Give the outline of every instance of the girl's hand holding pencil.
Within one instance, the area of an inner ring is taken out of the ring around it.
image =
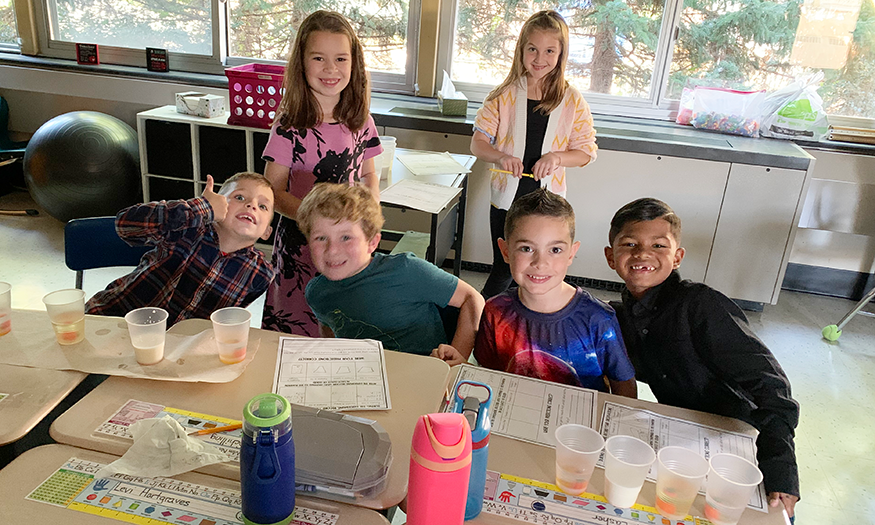
[[[513,156],[514,155],[505,154],[498,162],[504,172],[512,175],[517,178],[523,177],[523,164],[522,160]]]
[[[493,168],[490,168],[490,171],[499,173],[503,173],[513,175],[513,172],[511,171]],[[529,173],[523,173],[522,172],[521,177],[525,177],[534,178],[534,175]]]

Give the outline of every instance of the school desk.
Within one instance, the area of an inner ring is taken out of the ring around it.
[[[391,176],[391,184],[406,179],[462,189],[439,213],[424,212],[410,207],[383,202],[382,207],[386,222],[382,234],[383,240],[405,242],[413,236],[406,237],[404,232],[411,231],[427,233],[428,244],[423,253],[409,245],[404,247],[404,251],[412,251],[426,260],[441,267],[450,250],[454,251],[453,275],[459,276],[461,270],[462,250],[468,181],[468,173],[456,173],[436,175],[414,175],[399,159],[406,155],[415,155],[429,152],[399,148],[395,152]],[[451,154],[450,156],[465,168],[470,169],[476,159],[473,155]],[[388,185],[386,180],[380,180],[380,190],[385,190]]]
[[[497,472],[549,483],[555,483],[555,452],[553,448],[534,444],[498,435],[491,435],[489,443],[488,469]],[[725,430],[756,436],[756,430],[746,423],[736,419],[640,400],[636,400],[609,394],[598,393],[598,398],[596,424],[600,423],[605,400],[626,406],[648,410],[663,415],[698,423]],[[743,514],[739,525],[784,525],[783,516],[780,508],[769,508],[768,514],[748,509]],[[587,492],[599,495],[604,495],[604,470],[597,466],[587,488]],[[653,507],[655,503],[655,482],[646,481],[637,499],[638,504]],[[482,513],[479,517],[465,523],[478,524],[512,524],[521,522]],[[698,495],[691,510],[691,515],[704,516],[703,511],[705,500],[703,495]],[[662,516],[657,516],[656,523],[662,524]],[[451,382],[454,375],[451,371]]]
[[[51,435],[58,442],[122,456],[132,442],[124,438],[92,433],[95,429],[115,413],[123,404],[132,399],[225,418],[242,419],[243,406],[257,394],[271,391],[280,333],[252,328],[250,335],[250,346],[256,338],[260,341],[256,356],[239,378],[229,383],[216,384],[157,381],[112,376],[57,419],[51,427]],[[394,458],[388,476],[386,488],[375,497],[356,501],[358,505],[378,509],[386,509],[399,503],[406,494],[410,444],[415,423],[420,415],[437,411],[443,395],[449,371],[448,365],[436,358],[386,351],[386,361],[392,409],[387,411],[356,411],[349,414],[376,420],[390,436]],[[179,323],[170,328],[171,333],[193,335],[212,327],[208,320],[190,319]],[[230,479],[239,479],[239,468],[236,463],[206,466],[201,472]]]
[[[32,429],[68,395],[88,375],[82,372],[42,369],[0,364],[0,402],[0,446],[16,441],[25,435]]]
[[[0,516],[3,523],[41,524],[46,523],[62,523],[66,525],[109,525],[116,523],[156,524],[160,522],[143,518],[118,521],[113,518],[75,510],[25,498],[29,494],[72,458],[106,464],[116,460],[116,456],[65,445],[52,444],[30,449],[0,471]],[[336,525],[387,525],[388,521],[377,512],[359,507],[320,499],[297,496],[295,505],[316,511],[323,511],[338,515]],[[174,479],[215,489],[240,491],[239,482],[192,472],[178,475]],[[107,509],[106,513],[110,516],[114,515],[113,509]],[[174,523],[187,523],[185,519]],[[201,523],[198,519],[190,523]]]

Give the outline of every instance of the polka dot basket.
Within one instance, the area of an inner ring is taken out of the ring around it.
[[[284,92],[282,86],[285,70],[285,66],[252,63],[225,69],[225,73],[228,78],[229,84],[230,115],[228,121],[228,125],[233,125],[269,129],[274,119]]]

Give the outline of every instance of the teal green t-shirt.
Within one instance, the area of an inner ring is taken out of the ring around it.
[[[457,287],[458,278],[409,253],[391,255],[375,254],[368,266],[356,275],[337,281],[332,281],[320,274],[308,283],[305,294],[308,303],[320,323],[330,328],[337,338],[372,339],[381,341],[384,348],[428,356],[439,344],[447,344],[447,340],[438,309],[447,306]]]

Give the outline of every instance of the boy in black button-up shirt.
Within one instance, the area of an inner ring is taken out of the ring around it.
[[[685,253],[680,246],[681,221],[668,205],[656,199],[646,198],[629,203],[618,211],[612,220],[609,236],[610,246],[605,248],[607,262],[627,284],[620,304],[614,304],[627,348],[638,379],[647,383],[660,403],[733,417],[746,421],[758,429],[757,456],[771,507],[783,503],[791,519],[800,494],[793,439],[798,420],[799,404],[791,398],[789,381],[775,357],[751,329],[741,309],[723,294],[703,284],[682,280],[677,271]]]

